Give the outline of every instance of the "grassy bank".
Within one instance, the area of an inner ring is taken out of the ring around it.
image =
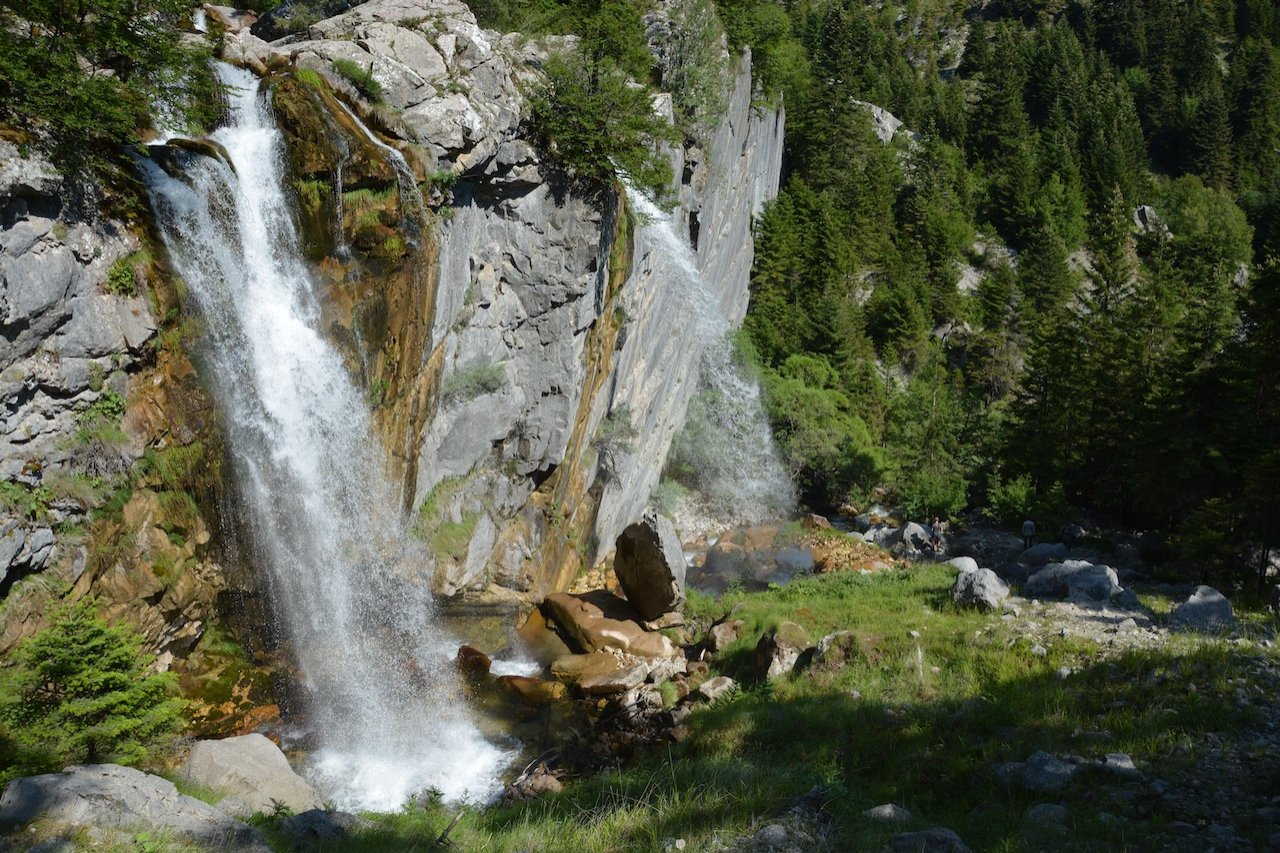
[[[688,611],[705,623],[730,611],[745,623],[742,639],[718,655],[714,669],[742,680],[743,690],[690,716],[688,738],[637,765],[569,783],[562,794],[530,803],[467,811],[449,834],[455,849],[472,851],[662,850],[667,841],[683,837],[691,850],[751,832],[785,812],[816,784],[828,790],[823,812],[830,850],[876,849],[900,830],[948,825],[975,850],[1088,849],[1154,849],[1167,846],[1174,821],[1198,822],[1176,795],[1184,777],[1192,786],[1197,773],[1221,773],[1223,787],[1247,781],[1265,806],[1264,792],[1280,791],[1280,770],[1274,750],[1256,748],[1257,737],[1274,717],[1276,652],[1253,643],[1185,636],[1155,637],[1150,648],[1122,650],[1056,633],[1046,617],[1008,619],[958,610],[949,600],[950,570],[924,566],[909,572],[823,575],[764,592],[693,598]],[[783,620],[797,622],[814,638],[847,629],[857,638],[843,667],[819,667],[763,685],[747,680],[749,656],[760,633]],[[995,772],[1004,761],[1023,761],[1036,750],[1095,759],[1120,751],[1133,757],[1144,776],[1132,781],[1089,770],[1065,791],[1046,797],[1004,785]],[[375,824],[341,846],[347,850],[428,850],[457,812],[430,804],[393,815],[369,815]],[[1272,828],[1249,819],[1245,802],[1239,815],[1210,816],[1232,825],[1241,842],[1263,846]],[[1039,802],[1063,803],[1069,816],[1061,829],[1028,827],[1026,809]],[[902,827],[887,827],[862,817],[863,810],[890,801],[905,807],[916,817]],[[1243,633],[1261,637],[1270,627],[1255,619]],[[1161,798],[1150,787],[1157,778],[1175,794]],[[1238,742],[1241,748],[1214,770],[1222,752]]]

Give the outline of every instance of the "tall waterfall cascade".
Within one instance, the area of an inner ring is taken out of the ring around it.
[[[163,240],[196,305],[205,328],[201,355],[223,414],[236,478],[250,524],[249,550],[264,569],[280,627],[299,670],[307,717],[318,741],[303,770],[327,799],[345,808],[392,810],[420,791],[435,788],[450,800],[481,800],[492,796],[515,749],[483,737],[457,693],[451,657],[458,644],[436,624],[428,580],[414,571],[427,562],[397,508],[384,472],[365,394],[351,379],[338,352],[320,334],[320,311],[283,188],[283,142],[253,73],[221,64],[218,73],[229,89],[230,121],[210,137],[225,149],[229,162],[194,156],[180,175],[170,175],[150,161],[143,164]]]
[[[720,523],[756,523],[786,517],[795,511],[795,490],[776,447],[764,409],[760,386],[735,349],[733,332],[717,306],[713,289],[700,271],[692,247],[679,232],[673,218],[642,193],[629,186],[628,197],[642,221],[640,239],[656,257],[667,283],[687,303],[685,315],[689,328],[682,330],[682,338],[694,348],[687,357],[699,359],[698,387],[687,411],[684,433],[677,436],[671,451],[679,464],[692,468],[704,511]]]

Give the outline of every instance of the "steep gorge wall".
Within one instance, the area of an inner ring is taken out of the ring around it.
[[[423,509],[418,530],[432,543],[437,565],[428,568],[438,592],[484,602],[517,602],[567,584],[578,569],[607,555],[620,529],[640,515],[656,482],[696,382],[703,329],[691,321],[691,295],[662,273],[650,229],[636,226],[623,194],[584,198],[556,182],[522,134],[523,95],[556,39],[540,44],[481,30],[462,4],[426,0],[375,0],[269,46],[247,33],[232,34],[227,54],[263,69],[301,68],[321,75],[354,106],[362,101],[332,63],[339,58],[369,69],[385,92],[382,106],[361,109],[367,122],[409,158],[436,208],[419,264],[433,262],[430,287],[408,287],[401,274],[367,269],[357,290],[383,293],[395,315],[412,310],[418,346],[393,352],[376,346],[345,317],[364,364],[397,365],[376,380],[389,408],[406,410],[382,421],[406,507]],[[752,215],[777,189],[783,126],[781,111],[753,109],[749,56],[733,65],[726,110],[705,149],[691,144],[671,151],[678,182],[673,223],[697,234],[696,258],[707,287],[699,298],[730,327],[739,324],[747,305]],[[287,135],[297,141],[300,122],[278,107]],[[352,178],[330,167],[324,179],[346,186]],[[320,260],[321,269],[345,269],[333,254]],[[432,192],[443,175],[452,192]]]

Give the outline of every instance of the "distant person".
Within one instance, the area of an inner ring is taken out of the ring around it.
[[[935,553],[941,553],[944,545],[943,539],[945,531],[945,523],[935,516],[930,526],[931,545]]]
[[[1027,518],[1022,525],[1022,535],[1024,543],[1024,549],[1030,549],[1033,545],[1036,532],[1036,527],[1033,520]]]

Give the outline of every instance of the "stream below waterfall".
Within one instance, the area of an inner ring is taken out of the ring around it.
[[[169,174],[152,161],[142,162],[159,228],[176,270],[188,287],[204,329],[198,352],[223,415],[231,460],[249,529],[245,550],[263,571],[276,620],[299,672],[306,722],[315,743],[302,770],[327,800],[347,809],[392,810],[420,792],[435,788],[449,801],[490,799],[501,787],[500,777],[519,750],[514,739],[483,735],[460,693],[452,662],[458,643],[439,625],[426,574],[427,556],[409,533],[385,477],[365,394],[353,381],[339,354],[319,331],[321,314],[284,189],[283,140],[253,73],[220,64],[217,73],[228,87],[229,121],[210,138],[224,148],[230,162],[189,154],[179,174]]]

